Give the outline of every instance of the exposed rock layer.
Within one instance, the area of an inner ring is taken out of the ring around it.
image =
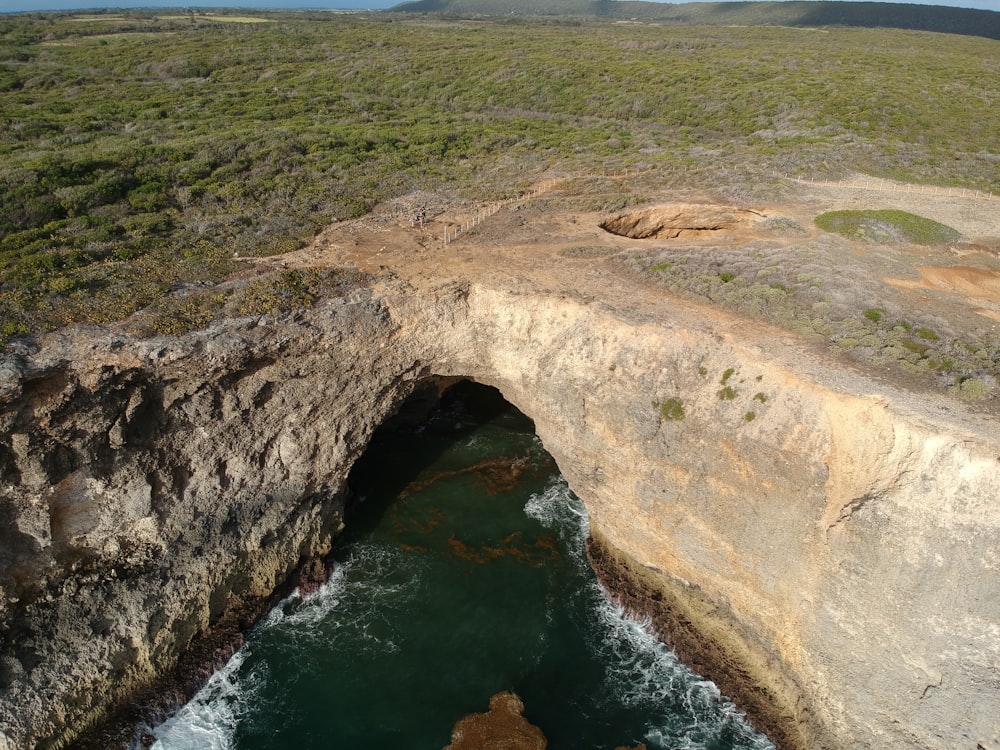
[[[703,662],[792,748],[1000,748],[999,716],[1000,528],[1000,440],[993,425],[912,409],[905,397],[849,375],[832,384],[788,370],[778,347],[766,355],[678,308],[669,322],[525,288],[518,292],[457,282],[415,295],[402,284],[383,289],[376,297],[326,302],[304,315],[275,322],[232,321],[182,339],[139,342],[99,335],[50,340],[42,351],[4,360],[0,498],[0,623],[5,637],[0,663],[0,747],[59,746],[176,661],[183,650],[274,588],[302,561],[327,551],[340,528],[346,474],[375,429],[419,383],[433,376],[463,376],[494,386],[535,422],[538,434],[590,511],[594,533],[622,583],[642,581],[649,601],[666,599],[693,635],[710,639],[720,658]]]

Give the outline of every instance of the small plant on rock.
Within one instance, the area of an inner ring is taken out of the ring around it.
[[[682,400],[677,398],[670,398],[660,402],[653,402],[653,406],[659,410],[662,419],[668,421],[679,421],[684,419],[685,415],[685,411]]]

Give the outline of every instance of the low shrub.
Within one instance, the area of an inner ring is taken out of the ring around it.
[[[654,408],[658,408],[661,419],[669,421],[679,421],[684,419],[685,415],[685,411],[682,400],[678,398],[670,398],[660,402],[654,402]]]
[[[927,218],[899,210],[845,210],[824,213],[816,217],[815,222],[820,229],[855,240],[888,244],[903,242],[925,245],[944,244],[958,240],[961,236],[957,230]]]

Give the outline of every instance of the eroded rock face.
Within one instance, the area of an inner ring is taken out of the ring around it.
[[[910,405],[906,396],[848,374],[832,383],[823,368],[792,373],[778,350],[762,352],[678,309],[670,323],[528,289],[519,293],[473,284],[451,284],[416,295],[404,287],[387,287],[377,298],[327,302],[307,314],[275,322],[233,321],[179,340],[139,342],[100,336],[53,340],[39,353],[7,358],[3,384],[0,522],[1,731],[11,747],[62,741],[175,662],[182,651],[268,594],[300,561],[328,550],[340,526],[345,477],[374,430],[418,384],[432,377],[468,377],[495,387],[533,420],[540,438],[588,509],[607,580],[619,580],[624,593],[661,601],[718,655],[699,662],[791,748],[1000,748],[999,638],[1000,440],[994,425]]]
[[[381,352],[396,328],[379,303],[333,301],[303,318],[264,326],[245,320],[181,339],[136,343],[101,336],[53,342],[37,356],[8,359],[13,376],[5,381],[0,512],[2,665],[0,672],[0,730],[16,748],[44,738],[59,744],[176,663],[180,652],[221,628],[233,631],[304,561],[327,553],[341,525],[345,476],[375,428],[414,384],[416,374]]]

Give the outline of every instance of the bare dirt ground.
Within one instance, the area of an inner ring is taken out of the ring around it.
[[[727,310],[682,299],[608,260],[608,255],[643,247],[646,241],[613,235],[600,227],[613,213],[572,209],[587,204],[586,196],[573,196],[568,183],[546,182],[546,193],[511,204],[469,229],[485,206],[420,192],[383,204],[366,217],[329,226],[305,249],[261,260],[268,267],[353,266],[363,271],[389,273],[418,290],[465,278],[514,290],[531,289],[605,304],[623,316],[640,316],[644,321],[694,316],[719,331],[761,348],[764,353],[786,359],[796,371],[828,382],[852,372],[880,376],[832,354],[817,341],[740,317]],[[696,232],[656,242],[692,251],[767,242],[769,248],[788,247],[788,263],[796,263],[794,249],[821,236],[813,221],[818,214],[839,209],[900,209],[955,227],[964,239],[949,246],[873,245],[838,239],[854,272],[885,286],[885,291],[908,299],[915,312],[950,321],[953,330],[975,329],[1000,336],[1000,200],[973,197],[914,195],[789,182],[786,199],[778,203],[744,206],[766,218],[783,217],[796,222],[804,230],[795,236],[761,235],[759,225],[744,221],[710,232]],[[684,203],[718,205],[718,198],[708,194],[667,192],[650,195],[647,207]],[[882,380],[942,401],[936,409],[950,411],[960,405],[914,380],[882,375]],[[428,210],[428,226],[417,229],[410,220],[425,205]],[[443,233],[464,226],[468,229],[446,246]],[[868,388],[841,381],[838,388],[849,391]]]

